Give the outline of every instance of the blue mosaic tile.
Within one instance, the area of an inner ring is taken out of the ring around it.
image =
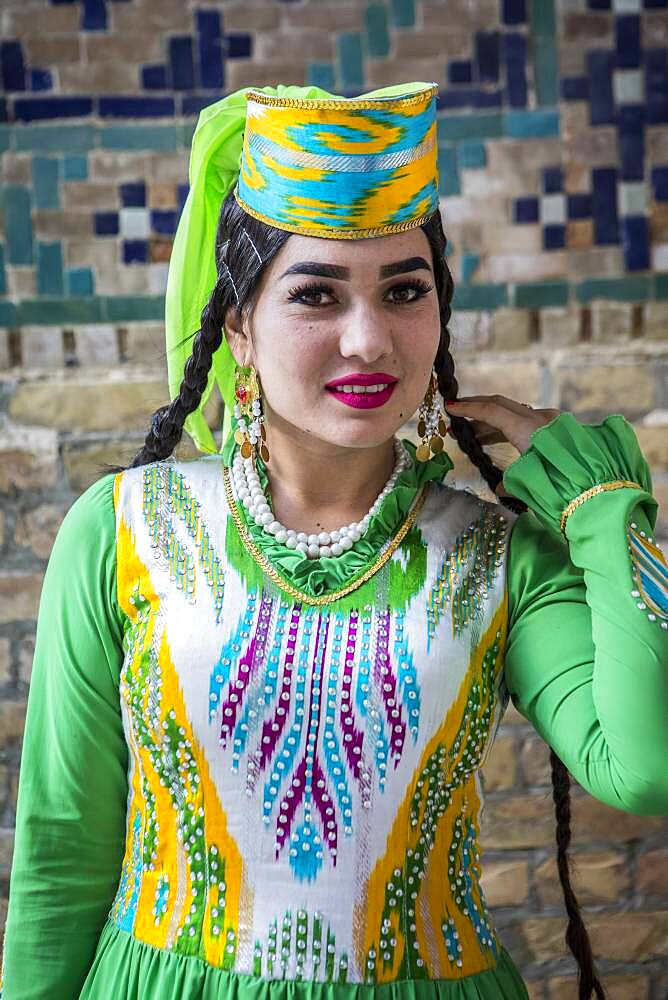
[[[361,36],[355,33],[343,33],[337,36],[337,50],[339,73],[339,77],[344,87],[360,87],[364,85],[364,77]]]
[[[507,32],[502,37],[502,55],[505,69],[507,98],[510,107],[517,108],[526,107],[528,92],[526,69],[527,57],[527,44],[525,36],[517,32]]]
[[[116,236],[119,232],[119,217],[118,212],[99,212],[94,214],[94,231],[96,236]]]
[[[473,88],[459,88],[451,90],[441,90],[437,98],[437,106],[438,110],[445,109],[454,110],[473,107],[475,104],[477,91]]]
[[[513,221],[518,224],[536,223],[539,219],[539,202],[537,197],[526,196],[515,199],[513,209]]]
[[[554,224],[543,226],[543,246],[545,250],[552,250],[563,249],[565,246],[565,226]]]
[[[184,95],[181,101],[180,111],[183,116],[188,117],[198,115],[201,110],[211,104],[223,97],[222,91],[219,91],[214,94],[209,93],[205,94],[192,94]]]
[[[555,110],[529,110],[527,111],[506,111],[504,115],[505,135],[514,138],[537,138],[558,137],[560,133],[560,123],[559,112]]]
[[[98,112],[101,117],[131,118],[136,117],[175,117],[175,103],[172,97],[117,96],[116,96],[100,97],[98,104]]]
[[[7,185],[1,192],[7,254],[7,262],[12,265],[28,265],[33,263],[33,232],[31,214],[31,200],[29,190],[23,186]]]
[[[73,297],[85,297],[94,295],[94,281],[92,269],[88,267],[76,268],[68,269],[66,273],[66,284],[67,294]]]
[[[644,216],[628,216],[621,219],[621,234],[626,270],[631,271],[646,270],[650,269],[649,228],[648,219]]]
[[[33,187],[35,198],[35,204],[38,209],[57,209],[59,205],[59,164],[57,159],[49,157],[34,156],[32,162],[32,171]]]
[[[654,192],[654,196],[657,201],[668,201],[668,166],[663,167],[656,167],[651,170],[651,181]]]
[[[501,108],[503,104],[503,93],[499,90],[489,90],[477,89],[473,91],[474,99],[474,108],[484,110],[494,108]]]
[[[594,221],[594,240],[597,245],[619,244],[619,225],[617,205],[617,172],[615,168],[593,168],[592,173],[592,213]]]
[[[307,70],[307,84],[318,87],[325,90],[332,91],[335,85],[335,78],[334,69],[331,63],[323,62],[315,62],[308,65]]]
[[[668,124],[668,49],[650,49],[645,52],[645,76],[646,100],[645,104],[647,125]]]
[[[62,162],[62,176],[65,181],[82,181],[88,179],[88,160],[86,156],[73,154],[64,156]]]
[[[620,164],[620,175],[623,180],[642,180],[644,176],[645,116],[645,110],[643,105],[626,105],[618,108],[618,148]]]
[[[474,48],[474,59],[477,72],[477,79],[483,82],[495,82],[499,80],[500,60],[500,39],[498,31],[477,31],[475,35]]]
[[[82,0],[82,12],[81,29],[87,31],[105,31],[107,28],[107,13],[105,0]]]
[[[626,69],[637,68],[641,63],[640,18],[638,14],[621,14],[615,18],[615,50],[617,67]]]
[[[668,0],[644,0],[644,5],[645,9],[663,9],[668,8]]]
[[[587,5],[590,10],[611,10],[611,0],[587,0]]]
[[[457,150],[459,163],[460,168],[469,169],[474,169],[485,168],[487,161],[487,157],[485,145],[481,142],[473,141],[459,143]]]
[[[439,146],[438,151],[439,193],[443,196],[453,196],[460,194],[460,182],[458,168],[456,149],[451,146]]]
[[[503,24],[508,25],[514,25],[526,22],[527,17],[526,6],[526,0],[501,0],[501,19]]]
[[[21,43],[17,41],[2,41],[0,45],[0,64],[3,89],[10,92],[15,91],[24,91],[26,87],[26,72]]]
[[[224,85],[223,51],[222,44],[222,24],[219,10],[211,9],[196,11],[196,24],[198,35],[199,69],[201,86],[206,89],[222,89]]]
[[[561,167],[548,167],[543,169],[542,176],[543,192],[547,194],[561,192],[563,189],[563,172]]]
[[[19,98],[14,101],[14,116],[16,120],[27,122],[41,120],[79,117],[86,117],[92,114],[93,102],[91,98],[83,97],[52,96],[44,98]]]
[[[471,60],[467,59],[465,60],[451,60],[448,65],[447,69],[448,75],[448,80],[450,84],[470,84],[473,80],[473,65]]]
[[[415,26],[415,5],[414,0],[391,0],[391,8],[392,20],[395,27],[400,28],[409,28]]]
[[[143,89],[150,90],[166,90],[168,85],[167,82],[167,72],[165,65],[156,64],[154,65],[146,65],[141,68],[141,81]]]
[[[175,234],[177,226],[179,213],[175,210],[152,210],[150,214],[151,231],[159,235],[165,235],[170,236]]]
[[[37,275],[36,286],[38,295],[64,295],[64,283],[62,246],[60,242],[52,243],[37,243]]]
[[[34,68],[30,70],[30,89],[34,92],[50,91],[53,87],[53,79],[50,70]]]
[[[0,122],[8,122],[7,98],[0,96]],[[4,148],[0,145],[0,152]]]
[[[124,264],[148,263],[148,244],[146,240],[124,240],[122,246],[122,259]]]
[[[193,48],[193,40],[188,36],[184,37],[173,37],[169,39],[168,48],[168,63],[170,70],[171,84],[172,88],[178,91],[195,89],[195,78]]]
[[[253,50],[253,36],[249,33],[236,32],[225,35],[225,49],[227,57],[231,59],[244,58],[251,58]]]
[[[560,88],[561,96],[564,101],[572,101],[589,100],[590,81],[588,76],[563,77],[560,82]]]
[[[5,267],[4,245],[0,243],[0,295],[5,295],[7,291]]]
[[[567,215],[569,220],[579,220],[591,218],[592,214],[592,195],[584,193],[567,194]]]
[[[177,208],[179,215],[182,213],[189,191],[189,186],[187,183],[177,184]]]
[[[123,207],[146,207],[146,183],[142,181],[140,182],[128,182],[120,185],[120,191],[121,203]]]
[[[615,122],[615,113],[613,97],[612,78],[614,58],[610,52],[599,50],[594,50],[587,53],[587,68],[589,80],[590,121],[592,125],[608,124]]]

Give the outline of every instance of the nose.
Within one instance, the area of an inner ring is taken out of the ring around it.
[[[370,304],[363,303],[347,313],[344,330],[340,336],[339,349],[342,356],[348,358],[356,357],[369,364],[392,354],[393,348],[393,335],[386,316]]]

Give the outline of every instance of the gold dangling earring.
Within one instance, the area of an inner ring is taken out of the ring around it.
[[[234,413],[238,426],[235,432],[235,441],[240,447],[242,457],[246,459],[259,455],[266,464],[269,460],[269,451],[266,444],[266,433],[261,402],[261,390],[258,376],[254,367],[244,368],[237,366],[235,370],[235,397],[237,401],[234,408]]]
[[[417,430],[421,441],[416,450],[416,458],[422,462],[428,461],[432,455],[442,452],[444,447],[444,439],[447,429],[441,404],[436,373],[433,369],[427,391],[419,409]]]

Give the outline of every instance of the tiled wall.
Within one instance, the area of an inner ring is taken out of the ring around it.
[[[171,242],[187,190],[187,150],[198,110],[237,87],[281,82],[314,83],[349,96],[384,84],[412,79],[438,80],[441,188],[459,309],[546,308],[601,299],[638,303],[668,299],[668,0],[478,0],[343,2],[188,3],[184,0],[46,0],[42,5],[5,0],[2,11],[0,131],[3,225],[0,248],[0,323],[3,327],[160,319]]]

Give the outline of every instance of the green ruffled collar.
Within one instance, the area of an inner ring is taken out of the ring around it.
[[[312,596],[320,596],[344,587],[348,581],[361,574],[378,556],[385,543],[394,536],[404,521],[416,496],[425,484],[431,481],[440,482],[455,464],[445,451],[426,462],[419,462],[415,456],[416,445],[404,438],[403,443],[409,451],[412,461],[399,477],[393,491],[384,500],[378,512],[374,515],[363,538],[350,550],[337,557],[324,557],[314,561],[277,541],[249,518],[243,505],[238,505],[239,512],[254,542],[282,576],[300,590]],[[258,459],[257,468],[262,487],[267,491],[268,479],[265,465]]]

